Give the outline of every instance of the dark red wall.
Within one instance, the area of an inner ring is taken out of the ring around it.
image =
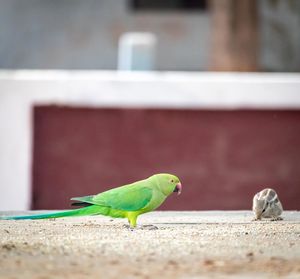
[[[181,196],[172,195],[160,209],[172,210],[237,209],[250,209],[254,193],[265,187],[272,187],[276,189],[286,209],[300,209],[300,111],[226,111],[126,109],[95,109],[48,106],[39,106],[34,108],[34,147],[33,170],[33,209],[48,209],[69,208],[69,197],[99,193],[109,188],[142,179],[158,172],[169,172],[179,176],[183,184],[183,192]]]

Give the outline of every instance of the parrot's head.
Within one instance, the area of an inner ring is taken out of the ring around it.
[[[166,174],[164,173],[162,174],[158,174],[154,175],[155,179],[157,182],[159,189],[167,196],[171,194],[173,192],[177,192],[179,196],[182,190],[182,186],[180,181],[178,177],[174,175],[170,174]]]

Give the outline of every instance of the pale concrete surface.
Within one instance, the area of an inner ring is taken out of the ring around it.
[[[127,220],[113,219],[101,216],[47,220],[36,220],[12,221],[0,220],[0,278],[139,278],[282,278],[300,278],[300,212],[285,212],[283,221],[273,222],[268,220],[252,222],[253,215],[250,211],[209,211],[204,212],[157,212],[146,214],[139,219],[139,224],[153,224],[157,226],[158,230],[139,230],[131,231],[123,227]]]

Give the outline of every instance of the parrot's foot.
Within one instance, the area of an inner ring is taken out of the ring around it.
[[[250,221],[260,221],[262,219],[260,218],[255,217]]]
[[[273,217],[272,216],[271,221],[279,221],[283,220],[283,218],[279,216],[277,217]]]

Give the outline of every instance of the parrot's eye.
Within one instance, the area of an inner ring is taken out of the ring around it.
[[[173,183],[175,181],[173,179],[169,182]]]

